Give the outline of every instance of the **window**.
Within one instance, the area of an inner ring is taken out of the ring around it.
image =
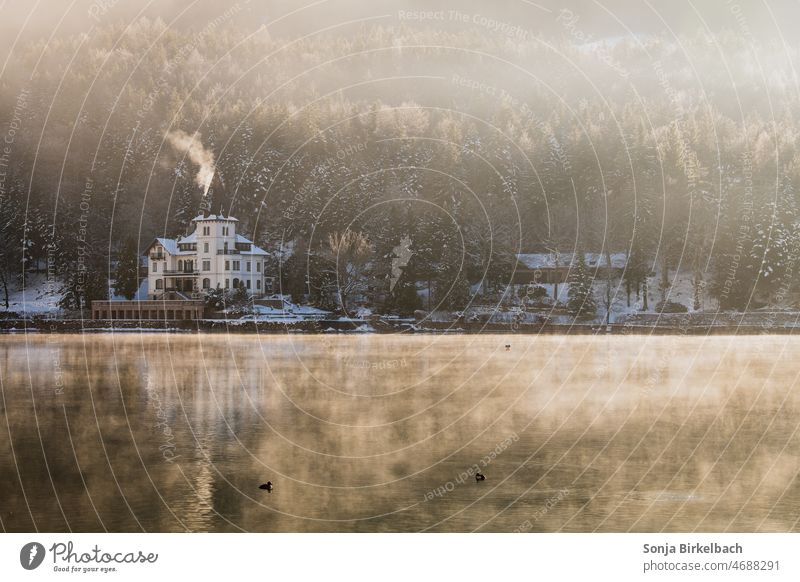
[[[158,263],[154,261],[152,263],[152,272],[156,273],[157,271],[158,273]]]
[[[256,281],[256,286],[259,291],[261,288],[261,281],[260,279]]]
[[[239,271],[240,269],[240,261],[236,260],[234,260],[233,263],[233,270],[235,271]]]
[[[248,261],[246,263],[246,268],[247,272],[251,272],[251,263],[252,262]]]
[[[202,263],[202,270],[207,272],[211,270],[210,261],[211,260],[203,260]]]
[[[224,270],[228,271],[229,269],[230,271],[230,262],[229,260],[225,260],[224,265]]]
[[[204,244],[204,252],[207,253],[209,252],[209,244],[210,243],[206,242]]]
[[[240,286],[240,282],[238,278],[234,278],[233,281],[233,287],[234,289],[238,289]]]
[[[246,282],[246,287],[248,290],[251,289],[251,281],[248,279]]]
[[[230,287],[230,281],[229,279],[225,279],[225,289],[229,289]]]
[[[261,263],[259,262],[256,263],[257,271],[257,272],[261,273]]]
[[[178,269],[179,271],[183,270],[183,262],[182,260],[178,260]]]
[[[163,289],[163,280],[161,279],[157,279],[156,282],[156,289]]]
[[[228,236],[229,234],[229,227],[223,226],[222,228],[222,232],[223,236]]]
[[[204,278],[202,282],[202,288],[205,289],[210,289],[210,279],[208,278]]]
[[[204,226],[203,229],[203,235],[206,236],[210,236],[210,227],[208,226]]]

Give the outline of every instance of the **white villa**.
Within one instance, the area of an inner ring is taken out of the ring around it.
[[[265,276],[265,260],[268,253],[257,246],[250,240],[236,232],[238,219],[220,215],[201,216],[194,217],[195,230],[191,235],[174,239],[156,238],[145,251],[148,261],[148,299],[168,299],[172,297],[183,299],[197,298],[205,291],[216,289],[230,290],[244,287],[250,295],[262,295],[271,289],[271,278]]]

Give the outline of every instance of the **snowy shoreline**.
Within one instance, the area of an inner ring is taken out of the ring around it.
[[[712,325],[638,324],[613,324],[607,326],[594,323],[517,325],[453,322],[426,322],[418,324],[387,325],[355,320],[323,320],[299,322],[244,322],[237,320],[153,321],[125,321],[48,319],[44,320],[0,320],[0,334],[14,335],[31,333],[42,334],[144,333],[173,334],[206,333],[263,334],[295,334],[314,335],[337,334],[382,334],[513,335],[635,335],[681,335],[692,336],[715,335],[788,335],[800,332],[800,325],[733,324],[720,322]]]

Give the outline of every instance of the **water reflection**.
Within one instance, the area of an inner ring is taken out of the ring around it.
[[[258,336],[119,334],[113,335],[1,337],[2,395],[0,422],[0,516],[7,531],[472,531],[579,531],[794,530],[798,513],[798,400],[793,385],[800,368],[800,342],[790,337],[638,338],[442,336]],[[472,477],[476,464],[488,477],[479,484]],[[276,485],[271,494],[257,488],[267,479]]]

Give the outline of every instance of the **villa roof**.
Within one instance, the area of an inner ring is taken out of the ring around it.
[[[241,254],[264,256],[268,255],[269,253],[263,249],[255,245],[252,245],[251,250],[247,251],[241,251]]]
[[[153,242],[147,248],[144,253],[146,256],[153,244],[157,243],[164,247],[166,253],[174,256],[187,255],[192,255],[197,254],[197,250],[180,250],[177,245],[187,243],[196,243],[196,237],[191,235],[179,240],[160,237],[155,238]],[[240,251],[240,254],[255,256],[267,256],[269,253],[256,245],[250,240],[241,235],[236,235],[236,243],[243,243],[251,245],[251,249],[246,251]]]
[[[212,214],[208,216],[205,216],[201,214],[192,219],[193,222],[212,221],[220,220],[225,221],[238,222],[238,219],[231,217],[226,217],[222,214],[218,215]]]
[[[261,256],[265,256],[269,254],[266,251],[257,246],[249,239],[237,233],[236,238],[236,243],[242,243],[251,245],[251,250],[247,251],[239,251],[243,254],[256,255]]]
[[[170,254],[174,255],[178,253],[177,243],[175,239],[161,238],[157,237],[155,240],[164,247],[165,251]]]
[[[154,244],[158,243],[164,248],[167,253],[174,256],[196,254],[196,250],[180,250],[179,245],[197,243],[197,231],[195,231],[185,237],[177,239],[158,237],[148,246],[144,253],[146,255]],[[236,234],[235,243],[247,244],[251,245],[251,249],[246,251],[238,251],[244,255],[266,256],[270,254],[263,249],[255,245],[252,240],[240,234]],[[221,215],[211,215],[207,217],[200,215],[193,219],[194,222],[217,220],[233,221],[238,222],[238,219],[231,217],[225,217]]]

